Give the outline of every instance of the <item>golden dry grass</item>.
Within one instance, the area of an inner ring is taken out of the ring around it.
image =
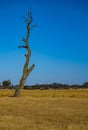
[[[39,97],[37,98],[42,97],[56,97],[54,98],[59,97],[66,97],[67,99],[67,97],[82,98],[88,98],[88,89],[72,89],[68,90],[69,89],[65,90],[23,90],[22,93],[22,98],[23,96],[30,97],[37,97],[35,98]],[[4,97],[13,96],[14,92],[14,90],[4,89],[0,89],[0,97]]]
[[[13,95],[14,90],[0,90],[0,130],[88,130],[88,90],[42,90],[44,91],[38,90],[23,90],[22,95],[23,96],[19,98],[9,97],[7,97]]]

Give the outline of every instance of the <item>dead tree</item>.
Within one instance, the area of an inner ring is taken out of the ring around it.
[[[31,29],[35,27],[37,25],[32,25],[31,27],[31,24],[33,20],[31,12],[31,9],[29,13],[28,11],[28,18],[24,17],[25,19],[26,24],[27,22],[27,33],[25,39],[24,37],[22,41],[26,44],[23,46],[19,46],[19,48],[25,48],[27,50],[27,54],[25,54],[26,60],[25,65],[24,63],[23,74],[19,84],[16,89],[14,95],[14,97],[19,97],[21,95],[21,91],[23,88],[27,78],[35,66],[34,63],[29,69],[29,65],[31,54],[31,50],[28,42],[30,34]]]

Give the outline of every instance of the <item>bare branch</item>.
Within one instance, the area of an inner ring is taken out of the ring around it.
[[[27,71],[28,76],[29,75],[35,66],[34,63]]]
[[[24,16],[23,15],[24,20],[27,24],[31,24],[33,20],[31,9],[30,10],[28,13],[28,17],[27,18]]]
[[[25,22],[28,23],[28,17],[27,19],[24,15],[23,17]]]
[[[34,24],[36,25],[32,25],[30,29],[33,29],[34,27],[38,27],[38,25]]]
[[[23,38],[23,40],[22,41],[26,43],[28,42],[27,38]]]
[[[33,20],[31,9],[30,10],[28,13],[28,18],[30,22],[30,24]]]
[[[26,48],[27,50],[27,46],[18,46],[18,48]]]

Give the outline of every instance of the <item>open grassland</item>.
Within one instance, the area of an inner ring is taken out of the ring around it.
[[[22,95],[22,97],[18,98],[10,97],[13,95],[14,91],[12,90],[0,90],[0,130],[88,130],[88,90],[23,90]]]

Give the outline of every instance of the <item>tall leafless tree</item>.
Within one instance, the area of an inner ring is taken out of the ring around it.
[[[29,42],[30,33],[31,29],[35,27],[37,25],[32,25],[31,27],[31,24],[33,20],[31,10],[28,12],[28,17],[26,18],[25,16],[24,18],[27,25],[27,33],[25,39],[24,37],[22,41],[26,44],[23,46],[19,46],[19,48],[25,48],[27,50],[27,54],[25,54],[26,59],[23,69],[23,74],[19,84],[16,89],[14,95],[14,97],[19,97],[21,95],[21,91],[23,88],[27,78],[35,66],[34,64],[29,68],[30,59],[31,55],[31,50],[28,42]]]

